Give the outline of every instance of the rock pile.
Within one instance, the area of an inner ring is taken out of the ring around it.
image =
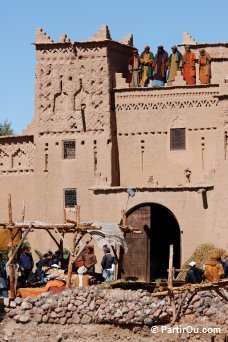
[[[171,322],[172,312],[169,296],[161,298],[153,297],[149,292],[142,290],[137,291],[116,289],[110,290],[106,290],[91,286],[92,287],[74,288],[57,294],[45,293],[38,297],[22,299],[18,297],[14,301],[6,300],[5,315],[19,323],[26,323],[33,321],[38,323],[67,324],[84,324],[97,323],[101,324],[105,323],[123,325],[146,325],[150,326],[160,324],[165,324]],[[196,294],[189,306],[187,304],[188,296],[182,311],[184,315],[185,322],[194,323],[203,317],[204,322],[212,322],[221,325],[228,325],[228,320],[226,315],[228,308],[226,301],[211,291],[206,291]],[[183,295],[175,295],[177,309],[182,299]]]

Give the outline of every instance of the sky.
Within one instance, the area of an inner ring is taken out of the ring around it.
[[[66,33],[72,41],[85,41],[97,31],[103,23],[108,25],[112,39],[118,41],[131,32],[134,37],[134,45],[141,52],[145,45],[150,45],[152,52],[156,52],[158,45],[163,45],[166,51],[170,52],[170,47],[175,44],[181,44],[183,32],[188,32],[199,43],[205,43],[228,42],[228,27],[227,22],[228,0],[193,0],[189,1],[177,0],[166,0],[160,1],[146,0],[40,0],[1,0],[0,13],[0,39],[1,43],[0,54],[0,123],[6,119],[10,121],[16,134],[21,134],[22,130],[29,124],[34,114],[34,94],[36,57],[33,43],[35,39],[35,29],[40,26],[53,40],[58,41],[60,34]]]

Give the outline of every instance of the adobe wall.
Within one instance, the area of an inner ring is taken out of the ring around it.
[[[39,28],[36,34],[36,55],[37,59],[35,91],[35,116],[22,137],[0,138],[0,197],[1,201],[0,216],[2,220],[7,220],[7,194],[11,193],[13,197],[14,220],[20,219],[21,211],[21,201],[25,199],[26,219],[50,222],[63,222],[63,190],[69,188],[77,188],[77,201],[81,206],[81,221],[102,221],[119,222],[121,209],[126,207],[126,187],[137,188],[137,196],[131,200],[131,206],[146,202],[162,204],[174,213],[182,231],[182,261],[186,259],[200,242],[212,241],[226,248],[224,236],[228,222],[225,214],[228,208],[226,198],[228,182],[226,182],[227,166],[224,145],[227,127],[227,89],[222,90],[225,70],[228,59],[227,44],[192,45],[192,50],[197,51],[203,46],[212,56],[212,83],[218,83],[207,86],[178,86],[155,89],[146,88],[130,89],[124,80],[127,74],[127,61],[131,54],[130,40],[124,44],[112,41],[106,26],[87,42],[73,42],[65,35],[61,36],[59,42],[54,42]],[[186,128],[186,150],[170,151],[170,128]],[[76,140],[76,159],[63,160],[63,140]],[[45,251],[52,246],[44,234],[38,240],[35,234],[31,238],[32,245]],[[207,209],[203,205],[202,194],[197,192],[202,188],[206,188],[207,200]],[[191,177],[187,179],[185,169],[191,170]],[[111,185],[121,187],[115,190]]]
[[[189,185],[183,186],[175,186],[167,185],[164,187],[155,185],[146,187],[132,187],[135,192],[135,196],[130,198],[128,203],[127,210],[129,210],[144,203],[154,203],[162,205],[170,210],[173,214],[178,222],[181,233],[181,264],[188,259],[199,244],[213,241],[214,243],[224,247],[226,243],[223,238],[215,241],[216,237],[214,227],[214,190],[213,186],[206,187],[206,195],[208,207],[205,209],[201,191],[202,187]],[[93,207],[97,220],[102,220],[106,222],[120,222],[121,210],[126,208],[127,200],[127,187],[113,188],[98,188],[93,188],[94,196]]]
[[[115,91],[115,106],[116,110],[120,167],[120,185],[137,186],[148,185],[153,177],[154,184],[164,185],[168,184],[179,185],[187,182],[184,170],[189,169],[191,172],[190,182],[194,184],[213,180],[215,164],[215,142],[217,134],[218,99],[214,97],[219,94],[219,86],[197,86],[195,87],[176,87],[157,89],[146,88],[141,88],[137,90],[125,89],[119,89]],[[171,150],[170,145],[170,128],[186,128],[186,148],[181,150]]]
[[[35,210],[35,203],[30,199],[35,197],[36,195],[34,187],[34,155],[36,147],[34,143],[34,136],[14,136],[12,137],[0,137],[0,186],[1,190],[0,194],[1,198],[1,203],[0,212],[1,222],[8,218],[8,194],[12,194],[13,213],[15,214],[14,218],[18,220],[21,218],[22,204],[22,199],[27,203],[26,208],[26,216],[31,218],[30,214]]]
[[[216,169],[215,186],[216,191],[215,196],[216,209],[215,214],[215,226],[214,233],[217,239],[226,241],[228,223],[228,219],[227,215],[228,209],[228,203],[227,199],[228,187],[227,177],[228,171],[228,95],[228,83],[224,83],[220,93],[219,100],[219,109],[218,122],[219,132],[218,137],[216,143],[216,152],[215,165]],[[226,242],[226,250],[228,246]]]
[[[88,189],[95,184],[118,184],[118,163],[115,150],[116,146],[116,139],[111,138],[116,130],[115,117],[112,110],[113,104],[112,89],[115,85],[115,72],[127,73],[127,61],[130,57],[132,48],[125,44],[114,42],[107,36],[107,42],[104,30],[86,43],[72,42],[64,34],[57,43],[53,41],[39,28],[36,32],[36,59],[37,57],[35,92],[35,116],[24,132],[33,136],[33,151],[30,147],[28,158],[32,159],[33,169],[32,184],[28,177],[22,178],[22,170],[7,170],[8,157],[11,147],[4,146],[1,154],[4,164],[0,169],[2,176],[2,186],[1,199],[4,204],[1,211],[2,220],[7,220],[7,192],[11,193],[13,200],[13,220],[20,220],[21,201],[25,199],[26,213],[26,219],[58,223],[63,221],[64,189],[71,188],[77,188],[77,201],[81,207],[81,221],[90,221],[94,219],[92,208],[92,193]],[[44,251],[50,248],[56,248],[46,234],[39,232],[39,238],[36,233],[29,235],[29,241],[35,248]],[[63,159],[63,141],[73,139],[76,143],[76,159]],[[20,164],[27,164],[23,162],[24,154],[20,155]],[[8,182],[8,174],[13,174],[12,182]],[[73,214],[67,209],[68,216]],[[16,143],[19,150],[20,141]],[[23,150],[27,149],[22,145]]]

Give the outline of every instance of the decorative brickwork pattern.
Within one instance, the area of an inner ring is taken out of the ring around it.
[[[49,46],[44,49],[38,48],[37,53],[38,61],[36,73],[37,78],[36,89],[36,111],[39,116],[39,132],[66,132],[68,131],[79,132],[95,131],[99,129],[105,130],[110,128],[109,107],[109,93],[108,68],[107,59],[105,59],[106,49],[99,47],[75,47],[72,45],[67,44],[59,46]]]
[[[33,154],[35,147],[35,145],[31,142],[25,142],[21,143],[13,143],[9,144],[1,145],[0,150],[0,175],[6,175],[12,173],[28,173],[33,172]]]
[[[120,89],[116,94],[116,104],[115,108],[117,112],[122,111],[133,111],[160,110],[165,110],[193,108],[199,108],[216,107],[218,102],[217,98],[212,97],[218,93],[214,92],[201,92],[196,93],[184,92],[180,92],[173,93],[171,90],[170,94],[158,91],[156,92],[151,89],[151,91],[147,89],[146,91],[136,92],[132,93],[130,90],[121,92]]]

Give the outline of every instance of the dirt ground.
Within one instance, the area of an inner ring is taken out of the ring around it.
[[[134,327],[133,329],[123,328],[111,325],[103,325],[97,324],[64,326],[60,325],[46,324],[41,324],[37,325],[34,321],[27,324],[16,324],[13,320],[7,319],[0,323],[0,341],[2,342],[6,341],[11,342],[48,342],[46,341],[55,342],[86,342],[84,341],[93,342],[112,342],[119,341],[126,342],[124,341],[133,342],[164,342],[185,341],[196,342],[194,341],[211,342],[226,342],[224,334],[213,336],[215,335],[192,335],[180,334],[179,336],[176,334],[170,334],[152,333],[148,327],[143,330]]]

